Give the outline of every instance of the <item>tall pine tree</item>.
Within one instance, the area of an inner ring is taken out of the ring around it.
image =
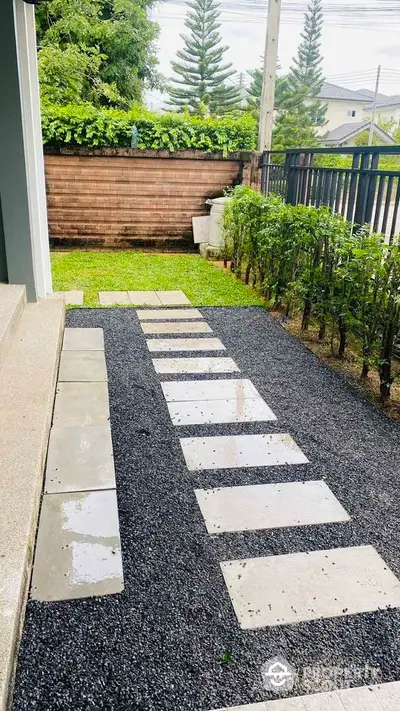
[[[304,27],[297,55],[294,59],[287,78],[287,83],[279,112],[277,118],[274,131],[274,148],[310,147],[317,143],[317,127],[323,125],[325,121],[326,106],[318,99],[324,80],[321,66],[322,58],[320,50],[323,19],[322,6],[322,0],[310,0],[305,16]]]
[[[219,4],[216,0],[192,0],[186,4],[189,8],[185,22],[186,27],[191,31],[191,35],[180,35],[186,44],[183,49],[177,52],[178,61],[170,62],[176,75],[171,80],[176,86],[169,86],[170,104],[182,108],[187,107],[194,112],[201,112],[205,105],[211,114],[223,113],[237,107],[240,103],[240,89],[231,82],[226,83],[235,72],[231,63],[224,63],[224,55],[228,47],[221,45],[221,37],[218,31],[220,26],[218,20],[220,15]]]
[[[246,110],[254,116],[258,121],[260,111],[262,91],[263,75],[263,69],[259,68],[255,69],[249,70],[247,72],[252,79],[251,83],[247,89],[247,93]],[[275,110],[279,110],[286,95],[288,80],[286,76],[276,76],[275,97]],[[281,69],[279,63],[277,69]]]

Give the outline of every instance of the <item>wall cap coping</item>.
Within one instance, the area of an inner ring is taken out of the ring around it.
[[[206,152],[198,150],[180,150],[176,151],[164,150],[136,149],[117,147],[98,148],[83,146],[65,146],[55,147],[44,145],[44,151],[45,155],[93,156],[102,157],[118,157],[158,159],[203,160],[208,160],[239,161],[245,163],[251,162],[258,153],[254,151],[239,151],[225,154],[221,151],[211,152]]]

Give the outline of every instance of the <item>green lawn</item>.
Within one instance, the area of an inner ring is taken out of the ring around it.
[[[98,291],[155,290],[173,290],[182,289],[194,306],[218,306],[261,305],[261,301],[249,287],[229,273],[193,254],[159,254],[136,252],[53,252],[52,257],[53,287],[56,292],[82,288],[85,292],[84,306],[99,307]]]

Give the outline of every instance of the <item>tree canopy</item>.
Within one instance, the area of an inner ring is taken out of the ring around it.
[[[39,54],[38,58],[42,101],[64,105],[70,103],[90,103],[96,106],[114,106],[128,109],[133,102],[141,100],[145,84],[151,87],[160,85],[160,77],[156,70],[157,61],[153,43],[158,34],[158,25],[148,19],[147,10],[152,0],[52,0],[39,5],[36,12],[38,45]]]
[[[294,58],[287,77],[287,81],[279,109],[274,131],[273,143],[275,148],[288,148],[302,146],[310,147],[316,144],[317,140],[316,128],[325,124],[326,106],[318,99],[324,80],[321,66],[322,58],[320,50],[323,19],[322,6],[322,0],[310,0],[305,16],[303,32],[297,54]]]
[[[177,52],[178,60],[171,63],[175,75],[171,79],[171,84],[169,88],[170,104],[180,108],[188,107],[190,111],[200,113],[204,107],[212,114],[217,114],[225,112],[237,107],[240,102],[240,89],[232,83],[227,83],[235,72],[231,63],[224,62],[224,57],[227,47],[221,44],[221,37],[218,31],[220,26],[219,19],[219,6],[216,0],[192,0],[187,3],[189,9],[186,16],[185,25],[190,31],[190,35],[180,35],[184,41],[184,48]]]

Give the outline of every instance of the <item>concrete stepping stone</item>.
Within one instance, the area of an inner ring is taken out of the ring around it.
[[[64,333],[63,350],[77,350],[81,351],[96,350],[104,350],[104,337],[102,328],[66,328]]]
[[[33,600],[50,601],[83,598],[122,592],[123,588],[123,576],[116,492],[108,490],[85,493],[69,493],[44,495],[43,500],[37,539],[32,581],[31,596]]]
[[[59,382],[69,381],[70,382],[95,382],[93,381],[103,382],[107,382],[107,372],[104,351],[62,351],[60,361],[59,375],[58,378]]]
[[[142,306],[161,306],[162,304],[155,291],[128,291],[129,301],[131,305]]]
[[[99,382],[62,382],[57,385],[53,421],[53,425],[63,427],[75,427],[92,425],[99,426],[108,424],[109,418],[109,404],[107,383]]]
[[[275,700],[220,709],[217,711],[398,711],[400,707],[400,682],[390,682],[383,684],[379,684],[308,695]]]
[[[308,463],[308,460],[289,434],[285,433],[277,434],[247,435],[220,436],[200,438],[196,437],[179,439],[187,466],[190,471],[209,469],[219,469],[253,467],[272,466]]]
[[[132,305],[127,291],[100,291],[99,294],[99,301],[100,305],[104,306],[121,305]]]
[[[198,319],[202,319],[203,317],[200,311],[196,309],[184,308],[186,309],[169,309],[166,308],[162,309],[149,309],[137,310],[137,313],[139,320],[179,320]]]
[[[48,450],[45,485],[45,493],[53,493],[110,489],[116,487],[111,434],[109,425],[102,426],[60,427],[53,427],[51,431]]]
[[[208,400],[184,402],[169,402],[167,404],[172,423],[176,426],[203,424],[232,423],[239,422],[273,421],[277,419],[274,414],[260,396],[256,398],[215,400]]]
[[[240,372],[240,370],[232,358],[226,357],[201,357],[183,358],[153,358],[153,364],[156,372],[160,374],[171,374],[186,373],[194,374],[223,373]]]
[[[154,322],[146,323],[148,322],[141,323],[141,328],[145,334],[163,334],[161,333],[170,334],[195,333],[212,333],[212,330],[208,324],[204,322],[184,322],[162,322],[158,323]]]
[[[190,305],[190,302],[182,290],[172,290],[170,291],[156,291],[157,296],[159,299],[162,305],[166,306],[173,305]]]
[[[146,340],[147,345],[150,352],[165,352],[188,351],[213,351],[226,350],[226,348],[218,338],[205,338],[190,338],[154,339]]]
[[[61,291],[52,293],[54,296],[64,298],[65,304],[70,305],[83,306],[84,300],[84,290],[70,290],[68,291]]]
[[[298,622],[356,614],[400,606],[400,583],[374,548],[368,545],[362,546],[255,558],[222,562],[221,568],[237,618],[242,629],[256,629],[264,627],[292,624]]]
[[[259,398],[260,396],[257,390],[249,379],[221,379],[219,380],[181,381],[162,382],[161,385],[165,398],[169,402],[232,399]]]
[[[254,485],[218,488],[206,490],[200,489],[194,491],[204,519],[208,533],[212,535],[227,532],[238,532],[250,530],[259,530],[349,521],[350,517],[323,480],[286,483]]]

